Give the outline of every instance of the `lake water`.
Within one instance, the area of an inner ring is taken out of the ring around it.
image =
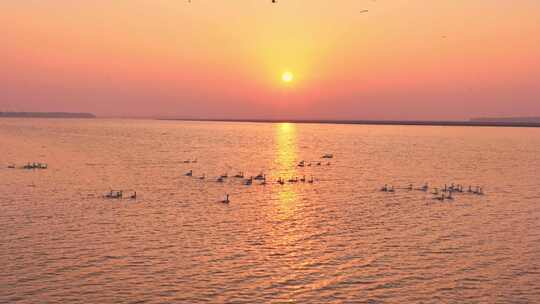
[[[540,129],[512,128],[229,123],[134,120],[1,119],[0,126],[0,303],[480,303],[540,303]],[[455,192],[453,201],[434,201],[431,188],[451,183],[484,187],[485,196]],[[266,173],[267,186],[255,181],[249,187],[241,179],[229,177],[222,184],[215,181],[220,174],[233,175],[242,170],[248,176]],[[112,189],[137,192],[137,200],[102,198]],[[277,178],[305,177],[315,182],[276,184]],[[47,162],[48,170],[20,170],[28,162]],[[427,181],[430,187],[429,192],[402,190],[410,184],[420,188]],[[384,184],[395,187],[395,193],[379,191]],[[320,159],[326,152],[335,154],[333,159]],[[231,203],[220,203],[228,192]],[[296,166],[301,159],[306,161],[306,167]],[[193,169],[194,177],[183,175]],[[182,163],[196,158],[196,163]]]

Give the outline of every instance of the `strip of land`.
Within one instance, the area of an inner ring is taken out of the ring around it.
[[[478,118],[472,118],[471,121],[478,122],[493,122],[518,123],[531,123],[535,124],[540,123],[540,117],[482,117]]]
[[[393,125],[416,126],[453,126],[476,127],[532,127],[536,128],[540,127],[540,121],[536,122],[518,121],[485,121],[481,120],[459,121],[438,121],[416,120],[306,120],[256,119],[181,119],[167,118],[162,120],[192,121],[229,122],[239,122],[262,123],[295,123],[318,124],[346,124],[369,125]]]
[[[0,118],[96,118],[95,114],[87,113],[80,113],[58,112],[0,112]]]
[[[540,117],[482,117],[480,118],[473,118],[467,121],[452,121],[418,120],[316,120],[314,119],[310,120],[294,119],[290,120],[284,119],[215,119],[193,118],[159,118],[159,120],[194,121],[219,122],[238,122],[261,123],[285,123],[326,124],[346,124],[369,125],[393,125],[416,126],[461,126],[494,127],[525,127],[540,128]],[[52,112],[0,112],[0,118],[96,118],[96,114],[88,113]]]

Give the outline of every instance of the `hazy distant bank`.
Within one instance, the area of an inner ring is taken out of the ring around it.
[[[79,113],[57,112],[0,112],[0,118],[96,118],[95,114],[89,113]]]
[[[540,127],[540,117],[481,117],[477,118],[473,118],[467,121],[452,121],[418,120],[319,120],[313,119],[309,120],[295,119],[290,120],[280,119],[215,119],[193,118],[156,118],[159,120],[196,121],[231,122],[275,123],[281,123],[286,122],[293,123],[326,124],[351,124],[374,125],[400,125],[423,126],[476,126],[499,127]],[[96,114],[90,113],[50,112],[0,112],[0,118],[78,118],[91,119],[96,118]]]
[[[471,121],[474,122],[495,122],[502,123],[500,122],[507,123],[527,123],[540,124],[540,117],[480,117],[478,118],[472,118]]]
[[[533,121],[511,120],[501,121],[485,118],[487,120],[481,119],[472,119],[469,121],[434,121],[412,120],[289,120],[255,119],[200,119],[162,118],[160,120],[198,121],[231,122],[242,122],[265,123],[281,123],[285,122],[294,123],[301,123],[334,124],[350,124],[373,125],[401,125],[424,126],[461,126],[504,127],[540,127],[540,119]]]

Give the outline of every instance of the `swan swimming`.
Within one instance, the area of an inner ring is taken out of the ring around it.
[[[444,194],[441,194],[441,196],[437,196],[433,198],[435,200],[444,201],[445,197]]]

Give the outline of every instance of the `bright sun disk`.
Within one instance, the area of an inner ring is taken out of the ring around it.
[[[285,82],[290,82],[294,79],[294,75],[290,72],[284,72],[282,75],[282,80]]]

